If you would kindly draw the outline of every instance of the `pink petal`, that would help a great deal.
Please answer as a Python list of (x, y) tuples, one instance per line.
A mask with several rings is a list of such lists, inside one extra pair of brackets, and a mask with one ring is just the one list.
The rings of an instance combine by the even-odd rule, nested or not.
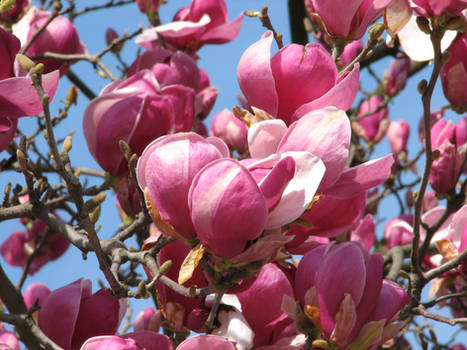
[(273, 37), (272, 32), (268, 31), (262, 37), (259, 41), (247, 48), (240, 59), (237, 69), (237, 76), (240, 87), (247, 100), (250, 105), (264, 110), (273, 116), (277, 115), (278, 107), (278, 96), (276, 92), (276, 88), (272, 72), (270, 58), (270, 50)]
[(337, 84), (320, 97), (315, 100), (305, 104), (296, 110), (292, 118), (292, 121), (299, 119), (303, 116), (312, 111), (324, 108), (328, 106), (334, 106), (345, 111), (351, 107), (358, 91), (359, 83), (359, 66), (357, 63), (351, 71), (344, 76), (339, 78)]
[(330, 188), (326, 190), (327, 194), (339, 199), (345, 199), (354, 196), (358, 193), (379, 185), (387, 180), (391, 172), (391, 167), (394, 161), (392, 153), (384, 157), (364, 163), (355, 167), (346, 169), (342, 174), (338, 181)]
[(208, 164), (197, 174), (193, 180), (188, 197), (191, 216), (197, 235), (201, 242), (206, 245), (220, 256), (229, 258), (240, 253), (245, 247), (247, 241), (258, 237), (263, 230), (267, 215), (266, 201), (252, 176), (244, 166), (232, 159), (219, 159)]
[(348, 150), (350, 143), (351, 130), (349, 121), (345, 112), (334, 107), (329, 107), (311, 112), (301, 118), (292, 124), (279, 145), (278, 153), (290, 151), (306, 151), (320, 158), (324, 163), (326, 167), (326, 172), (323, 180), (319, 189), (323, 190), (328, 188), (337, 181), (344, 168), (348, 158)]
[[(28, 76), (23, 77), (16, 77), (0, 80), (0, 115), (15, 118), (26, 116), (32, 116), (42, 112), (43, 108), (37, 92), (34, 86), (32, 86), (31, 78)], [(59, 75), (60, 75), (58, 70), (42, 75), (42, 83), (45, 93), (49, 95), (51, 101), (53, 98), (58, 85)]]
[(212, 335), (199, 335), (187, 339), (180, 344), (177, 348), (177, 350), (195, 350), (204, 349), (227, 350), (236, 350), (233, 344), (224, 338), (220, 336)]
[(207, 44), (221, 44), (229, 42), (235, 39), (238, 35), (240, 31), (243, 19), (243, 15), (241, 15), (232, 21), (208, 30), (203, 34), (201, 36), (200, 41)]
[(251, 125), (248, 131), (248, 143), (250, 154), (252, 158), (263, 158), (277, 152), (277, 149), (283, 136), (287, 131), (287, 125), (280, 119), (276, 119), (272, 120), (267, 120)]
[(391, 281), (383, 280), (381, 291), (378, 297), (377, 303), (373, 312), (369, 318), (370, 321), (376, 321), (380, 320), (385, 319), (387, 324), (393, 319), (404, 305), (408, 304), (410, 300), (404, 289), (397, 284)]
[[(150, 331), (143, 330), (138, 332), (130, 333), (122, 335), (121, 337), (128, 340), (134, 340), (139, 349), (152, 350), (172, 350), (172, 343), (166, 335), (160, 334)], [(113, 348), (109, 348), (109, 350), (113, 350)]]
[(67, 349), (71, 349), (72, 345), (72, 338), (80, 307), (81, 299), (84, 293), (88, 291), (90, 281), (80, 280), (55, 290), (47, 297), (42, 301), (38, 316), (38, 324), (42, 331), (58, 345)]
[(349, 293), (357, 306), (360, 302), (364, 294), (366, 275), (366, 271), (364, 258), (362, 250), (357, 243), (350, 242), (341, 244), (327, 254), (322, 261), (315, 278), (319, 303), (321, 327), (326, 334), (331, 334), (335, 324), (335, 317), (338, 311), (342, 299), (345, 293)]
[(44, 284), (40, 282), (36, 282), (29, 285), (23, 296), (24, 300), (25, 303), (28, 309), (32, 307), (35, 303), (37, 299), (38, 305), (42, 307), (42, 303), (47, 296), (51, 293), (50, 289)]
[(321, 45), (315, 44), (309, 44), (305, 46), (294, 44), (286, 46), (273, 56), (271, 60), (271, 67), (279, 100), (279, 107), (277, 117), (282, 119), (288, 124), (290, 124), (292, 115), (303, 104), (321, 97), (335, 85), (337, 78), (337, 68), (331, 56)]

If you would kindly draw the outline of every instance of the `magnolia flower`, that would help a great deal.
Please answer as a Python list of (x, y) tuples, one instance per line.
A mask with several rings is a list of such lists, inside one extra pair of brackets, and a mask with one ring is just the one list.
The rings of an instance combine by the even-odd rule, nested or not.
[[(71, 21), (64, 17), (58, 16), (51, 21), (51, 22), (38, 37), (34, 41), (27, 51), (28, 56), (34, 56), (42, 54), (47, 51), (62, 54), (77, 54), (84, 53), (86, 49), (80, 40), (76, 29)], [(52, 14), (44, 11), (40, 11), (35, 7), (31, 7), (27, 13), (18, 23), (13, 26), (13, 34), (17, 35), (21, 41), (23, 47), (39, 27), (40, 28), (49, 18)], [(62, 75), (66, 73), (73, 61), (66, 61), (58, 59), (41, 59), (36, 62), (44, 64), (46, 73), (59, 69)]]
[(384, 104), (384, 99), (380, 96), (372, 96), (367, 100), (366, 100), (360, 105), (359, 114), (362, 118), (355, 122), (352, 122), (352, 128), (357, 135), (365, 140), (366, 142), (379, 143), (385, 135), (390, 123), (388, 112), (388, 108), (382, 104)]
[[(79, 349), (86, 339), (99, 335), (114, 335), (126, 311), (126, 299), (117, 299), (104, 289), (100, 289), (97, 293), (91, 294), (92, 289), (91, 281), (80, 279), (79, 280), (55, 290), (39, 300), (40, 309), (37, 316), (39, 326), (44, 333), (59, 346), (65, 349)], [(29, 300), (34, 299), (32, 295), (43, 295), (42, 292), (31, 291), (31, 296), (28, 296)]]
[(342, 38), (348, 41), (359, 39), (363, 37), (367, 28), (374, 19), (380, 15), (383, 11), (391, 2), (391, 0), (364, 0), (350, 1), (340, 0), (336, 1), (318, 0), (305, 0), (305, 6), (311, 18), (315, 20), (323, 29), (329, 35)]
[(177, 85), (160, 86), (151, 71), (143, 70), (125, 80), (112, 83), (103, 89), (98, 97), (91, 101), (84, 112), (83, 125), (84, 133), (90, 152), (103, 169), (114, 175), (123, 176), (128, 172), (128, 166), (119, 145), (119, 140), (124, 140), (134, 153), (141, 154), (146, 146), (157, 137), (178, 131), (187, 131), (192, 128), (194, 119), (194, 93), (192, 89), (182, 85)]
[(297, 296), (303, 307), (307, 316), (320, 331), (323, 337), (335, 344), (340, 348), (348, 348), (364, 350), (370, 349), (381, 344), (396, 335), (401, 325), (392, 324), (401, 308), (410, 301), (404, 290), (395, 283), (382, 279), (383, 257), (378, 254), (369, 254), (353, 241), (338, 245), (332, 244), (319, 246), (307, 253), (299, 263), (295, 279), (295, 284)]
[(225, 0), (193, 0), (190, 6), (183, 8), (176, 13), (172, 22), (167, 24), (151, 28), (146, 30), (136, 38), (136, 42), (145, 48), (150, 49), (158, 46), (158, 36), (161, 35), (168, 46), (176, 50), (182, 50), (188, 53), (194, 53), (205, 44), (221, 44), (229, 42), (235, 39), (240, 31), (243, 15), (241, 15), (231, 22), (227, 22), (228, 16)]
[(219, 137), (228, 145), (230, 149), (235, 150), (242, 154), (246, 151), (248, 147), (247, 142), (247, 136), (248, 130), (245, 124), (233, 115), (233, 113), (226, 109), (216, 114), (213, 118), (211, 122), (211, 128), (213, 136)]
[(462, 169), (467, 152), (467, 117), (461, 120), (457, 125), (453, 125), (451, 121), (447, 122), (443, 118), (437, 121), (431, 129), (431, 147), (433, 151), (439, 151), (439, 157), (434, 160), (431, 168), (429, 180), (430, 184), (435, 191), (439, 193), (447, 193), (455, 186)]
[(309, 44), (305, 46), (294, 44), (285, 46), (271, 58), (270, 49), (274, 34), (269, 30), (259, 41), (249, 47), (243, 54), (238, 64), (237, 75), (240, 87), (250, 106), (262, 109), (274, 117), (284, 120), (287, 126), (310, 111), (329, 106), (334, 106), (346, 111), (352, 104), (358, 90), (359, 69), (357, 64), (349, 74), (339, 76), (336, 65), (330, 54), (321, 46), (317, 44)]
[(389, 69), (384, 71), (383, 80), (383, 86), (385, 91), (388, 95), (393, 96), (397, 95), (405, 86), (407, 81), (410, 70), (410, 59), (405, 56), (401, 54), (397, 56), (393, 61), (391, 61)]

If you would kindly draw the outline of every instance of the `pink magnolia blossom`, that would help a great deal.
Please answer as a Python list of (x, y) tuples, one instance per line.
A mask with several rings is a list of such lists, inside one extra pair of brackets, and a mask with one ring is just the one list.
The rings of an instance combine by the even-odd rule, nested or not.
[[(0, 115), (14, 120), (20, 117), (27, 116), (32, 116), (38, 114), (43, 110), (42, 105), (37, 92), (32, 84), (30, 76), (26, 74), (26, 76), (6, 78), (6, 79), (0, 80)], [(57, 71), (42, 75), (42, 84), (45, 92), (50, 96), (50, 100), (52, 100), (55, 94), (58, 85), (59, 77), (59, 72)]]
[(202, 168), (212, 161), (230, 156), (228, 148), (223, 141), (217, 138), (204, 138), (194, 133), (179, 133), (155, 139), (145, 150), (139, 159), (137, 169), (137, 174), (139, 186), (143, 191), (148, 188), (149, 196), (156, 207), (160, 212), (163, 219), (172, 225), (179, 234), (186, 238), (192, 237), (196, 235), (190, 215), (188, 200), (188, 195), (193, 179)]
[[(310, 233), (331, 237), (353, 227), (363, 215), (366, 198), (366, 190), (378, 185), (385, 181), (389, 175), (393, 160), (392, 155), (368, 162), (353, 168), (346, 168), (351, 133), (349, 120), (345, 113), (333, 107), (328, 107), (307, 114), (287, 128), (281, 120), (272, 120), (253, 124), (250, 128), (248, 137), (250, 154), (254, 157), (258, 154), (264, 157), (270, 152), (280, 154), (293, 151), (306, 152), (320, 158), (326, 167), (326, 171), (317, 191), (320, 197), (311, 210), (302, 217), (313, 224)], [(335, 214), (337, 205), (342, 207), (340, 216), (336, 218)]]
[(384, 99), (379, 96), (372, 96), (367, 100), (366, 100), (361, 104), (358, 115), (361, 116), (366, 115), (366, 116), (351, 124), (354, 131), (359, 137), (363, 138), (366, 142), (379, 143), (385, 135), (390, 123), (387, 106), (379, 107), (384, 103)]
[(412, 228), (413, 216), (410, 214), (404, 214), (400, 216), (389, 221), (386, 225), (384, 231), (384, 237), (386, 246), (386, 250), (389, 251), (392, 247), (397, 246), (405, 245), (411, 243), (413, 238), (413, 226)]
[(250, 326), (254, 333), (254, 348), (263, 345), (269, 345), (275, 342), (282, 330), (288, 325), (293, 322), (281, 309), (282, 300), (284, 295), (294, 298), (294, 291), (291, 282), (285, 273), (275, 264), (270, 263), (263, 266), (254, 282), (248, 289), (236, 294), (241, 305), (242, 313)]
[[(204, 324), (207, 319), (207, 313), (203, 308), (204, 301), (201, 297), (196, 299), (183, 296), (173, 290), (162, 283), (158, 282), (156, 285), (160, 306), (164, 311), (166, 319), (172, 329), (177, 332), (183, 332), (189, 329), (194, 331), (198, 331), (204, 328)], [(166, 276), (176, 281), (178, 278), (180, 268), (185, 258), (189, 252), (189, 247), (178, 239), (162, 248), (158, 255), (159, 260), (161, 264), (169, 260), (172, 260), (172, 265), (166, 274)], [(192, 277), (183, 284), (188, 287), (195, 285), (202, 288), (208, 284), (200, 267), (194, 270)], [(150, 249), (155, 243), (160, 235), (160, 232), (153, 232), (143, 245), (143, 250)], [(155, 278), (147, 268), (146, 271), (150, 279)], [(139, 321), (137, 328), (141, 327)]]
[(0, 13), (0, 22), (14, 23), (18, 21), (24, 13), (26, 8), (29, 6), (29, 0), (15, 0), (14, 4), (12, 9)]
[(264, 110), (273, 116), (284, 120), (287, 125), (300, 118), (308, 112), (331, 105), (341, 109), (346, 110), (351, 106), (358, 90), (359, 69), (357, 64), (349, 74), (339, 76), (334, 61), (331, 56), (324, 48), (317, 44), (310, 44), (304, 47), (295, 43), (284, 47), (271, 58), (270, 49), (273, 38), (272, 32), (268, 31), (260, 40), (249, 47), (243, 54), (238, 64), (237, 75), (240, 87), (249, 105)]
[(182, 85), (193, 89), (195, 96), (195, 115), (200, 118), (204, 119), (209, 113), (217, 97), (218, 92), (217, 88), (211, 85), (209, 77), (205, 71), (199, 68), (193, 58), (186, 54), (180, 51), (175, 52), (160, 48), (155, 48), (145, 52), (136, 59), (129, 68), (128, 75), (129, 77), (144, 69), (148, 69), (153, 72), (160, 86), (175, 85)]
[[(438, 230), (433, 237), (432, 240), (437, 246), (439, 252), (440, 253), (429, 257), (429, 260), (433, 266), (438, 266), (445, 262), (450, 260), (455, 257), (460, 253), (467, 249), (467, 204), (464, 204), (458, 211), (448, 217), (448, 218)], [(422, 221), (429, 226), (434, 225), (444, 212), (445, 208), (443, 207), (436, 207), (425, 213), (422, 217)], [(456, 270), (448, 272), (451, 274), (455, 275), (461, 270), (463, 274), (467, 273), (467, 265), (464, 261)], [(421, 230), (421, 239), (424, 239), (425, 235), (425, 231)]]
[(466, 57), (467, 49), (467, 34), (461, 33), (448, 49), (449, 57), (448, 61), (441, 67), (440, 75), (444, 93), (449, 102), (456, 107), (461, 107), (467, 104), (467, 92), (462, 87), (467, 81), (467, 61)]
[(17, 231), (12, 233), (0, 246), (0, 252), (2, 256), (9, 265), (24, 267), (30, 256), (41, 243), (45, 235), (50, 234), (46, 242), (37, 252), (30, 265), (28, 272), (31, 275), (35, 274), (42, 267), (49, 262), (57, 259), (65, 253), (71, 243), (62, 235), (57, 233), (48, 233), (49, 227), (42, 221), (38, 219), (34, 220), (26, 219), (23, 222), (28, 230), (24, 231)]
[(241, 15), (231, 22), (227, 22), (228, 18), (227, 8), (225, 0), (193, 0), (190, 6), (185, 7), (178, 11), (174, 17), (173, 22), (145, 30), (142, 34), (137, 37), (136, 42), (146, 48), (149, 49), (156, 47), (158, 43), (158, 35), (161, 35), (168, 46), (172, 48), (182, 50), (188, 53), (194, 53), (206, 44), (221, 44), (229, 42), (236, 38), (240, 30), (243, 16)]
[(235, 150), (242, 154), (247, 150), (248, 146), (247, 142), (247, 138), (248, 130), (245, 124), (233, 115), (233, 113), (226, 109), (216, 114), (213, 118), (211, 124), (211, 129), (213, 135), (220, 138), (226, 142), (230, 149)]
[(17, 128), (17, 124), (18, 120), (15, 118), (11, 118), (3, 116), (0, 116), (0, 152), (6, 149), (15, 136)]
[(221, 336), (213, 335), (199, 335), (192, 337), (185, 340), (177, 347), (177, 350), (196, 350), (203, 349), (226, 350), (235, 350), (234, 344), (229, 341)]
[(14, 72), (13, 67), (16, 55), (20, 49), (20, 42), (18, 38), (7, 31), (0, 26), (0, 80), (12, 77), (14, 76)]
[(135, 332), (144, 330), (151, 331), (158, 333), (162, 319), (161, 320), (162, 316), (160, 311), (155, 311), (153, 307), (148, 307), (139, 313), (136, 317), (133, 325)]
[(44, 284), (40, 282), (36, 282), (29, 285), (24, 294), (23, 297), (26, 307), (29, 309), (34, 306), (37, 301), (37, 305), (41, 305), (47, 296), (51, 294), (51, 292), (49, 288)]
[(454, 126), (451, 121), (447, 122), (443, 118), (437, 121), (431, 129), (431, 145), (432, 151), (439, 151), (439, 157), (433, 161), (429, 179), (430, 184), (435, 191), (439, 193), (447, 193), (455, 186), (462, 169), (463, 163), (466, 156), (467, 148), (465, 146), (467, 142), (467, 117)]
[(148, 331), (139, 331), (134, 333), (130, 333), (118, 336), (114, 336), (110, 335), (106, 336), (97, 336), (87, 339), (80, 348), (80, 350), (153, 350), (172, 350), (172, 344), (168, 336)]
[(191, 217), (197, 236), (201, 242), (208, 247), (218, 256), (230, 258), (242, 252), (245, 248), (247, 241), (257, 238), (262, 232), (267, 219), (268, 209), (266, 200), (249, 171), (237, 161), (230, 159), (219, 159), (208, 164), (200, 171), (196, 175), (190, 188), (188, 199)]
[[(46, 51), (63, 54), (75, 54), (84, 53), (86, 49), (80, 40), (76, 29), (71, 21), (64, 17), (58, 16), (52, 21), (30, 46), (27, 52), (28, 56), (33, 56), (42, 54)], [(33, 6), (24, 17), (13, 27), (13, 33), (19, 37), (23, 46), (24, 46), (38, 28), (39, 28), (50, 18), (50, 12), (40, 11)], [(62, 75), (66, 73), (73, 62), (56, 59), (41, 59), (36, 62), (44, 64), (46, 73), (59, 69)]]
[(160, 6), (164, 3), (163, 0), (136, 0), (137, 5), (140, 11), (143, 13), (151, 14), (157, 12)]
[(358, 242), (365, 250), (369, 252), (373, 246), (375, 239), (375, 225), (373, 220), (373, 216), (371, 214), (367, 214), (354, 228), (351, 232), (350, 236), (350, 240), (353, 241)]
[(410, 127), (408, 123), (404, 120), (397, 121), (391, 122), (387, 130), (387, 135), (390, 145), (392, 151), (395, 156), (406, 157), (407, 151), (407, 144), (409, 136), (410, 131)]
[(385, 8), (391, 3), (391, 0), (364, 0), (350, 1), (340, 0), (336, 1), (318, 0), (305, 0), (305, 5), (310, 17), (316, 20), (329, 35), (340, 37), (348, 41), (354, 40), (362, 38), (371, 22), (382, 13)]
[(392, 323), (399, 311), (409, 300), (405, 291), (395, 283), (382, 279), (383, 257), (378, 254), (369, 254), (353, 241), (337, 245), (332, 244), (321, 246), (312, 250), (305, 255), (298, 266), (295, 281), (296, 292), (298, 298), (304, 307), (314, 311), (312, 321), (326, 339), (336, 344), (341, 348), (351, 347), (365, 350), (381, 344), (395, 335), (400, 326)]
[(407, 81), (410, 69), (410, 60), (408, 57), (401, 54), (396, 57), (391, 63), (389, 69), (384, 72), (383, 79), (383, 86), (385, 91), (388, 95), (393, 96), (397, 95), (405, 86)]
[(20, 344), (18, 339), (15, 333), (6, 330), (2, 323), (0, 323), (0, 349), (3, 350), (20, 350)]
[(436, 193), (433, 191), (428, 191), (430, 192), (425, 192), (422, 204), (422, 210), (423, 212), (427, 212), (429, 210), (438, 206), (438, 200), (436, 197)]
[(38, 325), (45, 334), (58, 345), (65, 349), (79, 349), (86, 339), (99, 335), (114, 335), (126, 311), (126, 299), (117, 299), (104, 289), (102, 289), (92, 295), (92, 291), (91, 281), (81, 279), (55, 290), (42, 300), (40, 300), (40, 309), (38, 315)]
[(452, 15), (460, 15), (462, 11), (467, 8), (467, 0), (413, 0), (414, 5), (413, 7), (416, 12), (421, 16), (429, 18), (434, 16), (438, 16), (444, 12), (448, 13)]
[(192, 89), (181, 85), (172, 85), (160, 87), (152, 72), (143, 70), (123, 81), (118, 81), (109, 85), (102, 90), (100, 96), (91, 101), (85, 111), (83, 121), (84, 134), (91, 153), (102, 168), (114, 175), (124, 175), (128, 172), (127, 163), (119, 146), (119, 139), (127, 142), (133, 152), (139, 155), (150, 142), (160, 136), (177, 131), (188, 131), (193, 127), (194, 113), (194, 94)]
[(342, 53), (339, 58), (339, 62), (342, 67), (344, 67), (352, 61), (363, 48), (363, 44), (362, 44), (361, 40), (356, 40), (351, 42), (346, 45), (345, 46)]

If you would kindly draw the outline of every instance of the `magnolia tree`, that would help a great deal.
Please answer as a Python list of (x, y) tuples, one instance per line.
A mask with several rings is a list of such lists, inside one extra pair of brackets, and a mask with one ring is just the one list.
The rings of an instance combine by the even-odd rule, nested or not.
[[(1, 0), (0, 7), (0, 173), (2, 192), (0, 221), (19, 221), (22, 230), (1, 232), (0, 293), (0, 349), (17, 350), (22, 342), (27, 349), (159, 349), (286, 350), (299, 349), (407, 349), (416, 346), (426, 349), (466, 349), (458, 332), (467, 325), (467, 177), (467, 118), (462, 116), (467, 107), (467, 0), (366, 0), (362, 1), (288, 0), (291, 42), (287, 42), (269, 16), (275, 8), (247, 9), (238, 17), (229, 16), (225, 0), (194, 0), (163, 24), (159, 13), (166, 5), (164, 0), (112, 0), (86, 7), (72, 0), (56, 1)], [(199, 64), (203, 62), (203, 46), (224, 44), (235, 40), (246, 20), (265, 30), (261, 36), (250, 38), (236, 63), (240, 102), (210, 116), (219, 91)], [(78, 19), (98, 11), (101, 20), (115, 7), (145, 14), (145, 24), (120, 36), (112, 27), (105, 32), (106, 46), (93, 53), (81, 39)], [(94, 292), (88, 274), (73, 282), (57, 273), (58, 289), (27, 279), (45, 266), (67, 265), (64, 254), (68, 249), (95, 256), (103, 278), (100, 289)], [(423, 115), (407, 115), (405, 120), (391, 120), (390, 112), (409, 79), (418, 80), (418, 91), (411, 92), (411, 104), (419, 105)], [(73, 128), (82, 130), (87, 144), (74, 152), (89, 151), (100, 168), (77, 164), (72, 149), (74, 134), (60, 126), (73, 117)], [(87, 78), (73, 71), (78, 61), (88, 61), (105, 86), (97, 96)], [(118, 211), (121, 220), (102, 230), (101, 209)], [(440, 340), (436, 330), (440, 322), (454, 327), (449, 340)], [(436, 84), (442, 85), (444, 106), (432, 106)], [(138, 298), (144, 300), (142, 311), (133, 319), (128, 311)], [(68, 79), (73, 83), (60, 102), (57, 97)], [(7, 265), (22, 267), (21, 274), (7, 273)], [(419, 140), (407, 147), (411, 127)], [(76, 116), (78, 93), (85, 110)], [(132, 59), (120, 53), (132, 44)], [(429, 80), (413, 76), (423, 69)], [(22, 127), (25, 120), (34, 121), (33, 128)], [(79, 262), (68, 268), (80, 271)]]

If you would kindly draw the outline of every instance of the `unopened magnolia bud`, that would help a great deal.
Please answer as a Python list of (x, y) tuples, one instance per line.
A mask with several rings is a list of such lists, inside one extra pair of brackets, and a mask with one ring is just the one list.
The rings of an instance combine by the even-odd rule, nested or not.
[(433, 160), (437, 160), (440, 156), (441, 154), (439, 150), (437, 149), (433, 151), (432, 154), (432, 158)]
[(138, 156), (135, 154), (133, 154), (130, 159), (129, 162), (129, 166), (130, 170), (132, 169), (136, 169), (137, 164), (138, 160)]
[(250, 17), (259, 17), (261, 16), (261, 12), (257, 10), (246, 10), (244, 13), (245, 16)]
[(417, 87), (417, 89), (420, 94), (424, 94), (427, 88), (428, 83), (426, 83), (428, 82), (424, 79), (420, 81)]
[(159, 275), (163, 275), (167, 273), (170, 269), (172, 266), (172, 260), (167, 260), (161, 265), (159, 271)]
[(100, 216), (101, 209), (100, 205), (93, 210), (89, 216), (92, 223), (95, 224), (98, 220)]
[(62, 147), (63, 152), (68, 153), (69, 153), (72, 148), (72, 138), (69, 134), (65, 139), (63, 145), (63, 149)]
[(20, 149), (17, 149), (17, 152), (16, 152), (19, 165), (20, 165), (21, 170), (23, 173), (27, 171), (27, 161), (25, 153)]
[(16, 59), (23, 69), (27, 72), (29, 72), (31, 69), (35, 67), (35, 63), (28, 57), (25, 55), (21, 54), (17, 54), (16, 57)]
[(119, 146), (121, 150), (125, 157), (128, 161), (131, 155), (131, 150), (128, 144), (123, 140), (119, 140)]
[(430, 25), (428, 19), (424, 17), (419, 16), (416, 18), (416, 22), (420, 30), (426, 34), (430, 35), (431, 34), (431, 30)]
[(90, 199), (86, 202), (85, 203), (83, 207), (83, 212), (86, 214), (90, 213), (95, 210), (95, 208), (105, 201), (106, 197), (106, 194), (102, 192), (102, 193), (97, 194), (97, 195)]
[(66, 97), (66, 101), (65, 105), (66, 109), (68, 109), (70, 108), (72, 104), (77, 105), (77, 102), (78, 90), (74, 85), (72, 86), (71, 86), (67, 93)]
[(42, 74), (44, 71), (44, 64), (42, 63), (40, 63), (34, 66), (34, 72), (38, 74)]
[(384, 24), (379, 22), (377, 23), (373, 24), (369, 31), (370, 39), (373, 41), (378, 41), (378, 37), (379, 39), (383, 33), (385, 29)]
[(464, 23), (464, 21), (463, 17), (458, 16), (458, 17), (451, 18), (448, 22), (444, 24), (444, 28), (445, 28), (448, 30), (460, 30), (462, 27)]
[(138, 296), (140, 296), (145, 299), (149, 298), (149, 294), (146, 287), (145, 281), (141, 280), (137, 287), (136, 294)]

